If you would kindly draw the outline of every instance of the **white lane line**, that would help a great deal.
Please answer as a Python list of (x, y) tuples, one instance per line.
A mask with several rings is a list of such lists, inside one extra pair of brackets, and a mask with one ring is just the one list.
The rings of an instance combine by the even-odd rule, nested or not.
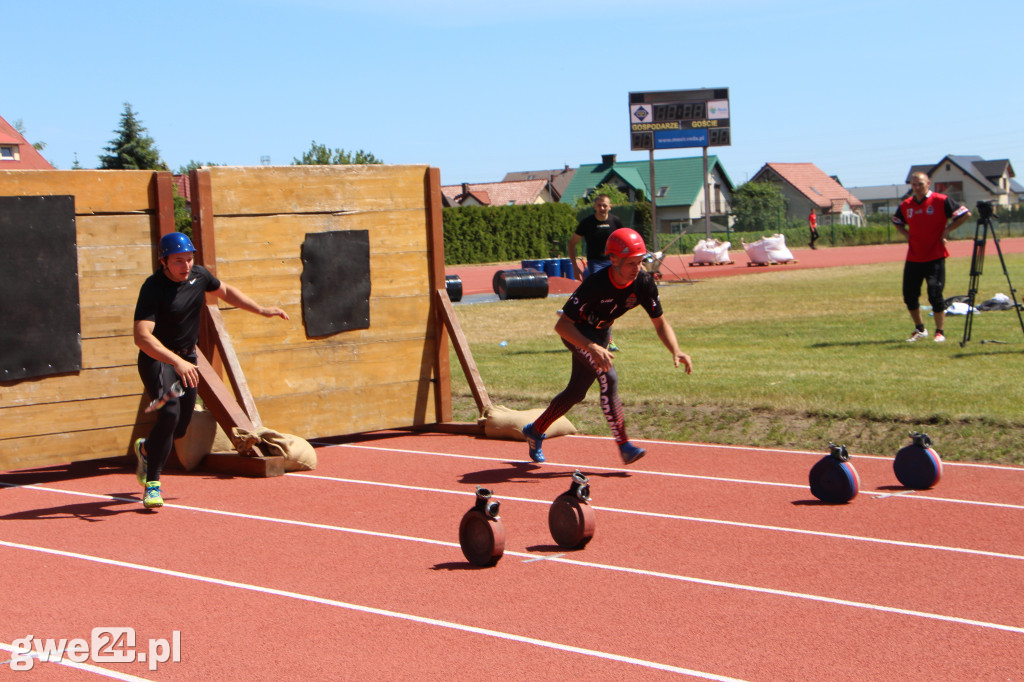
[[(33, 669), (35, 671), (35, 664), (42, 663), (48, 663), (61, 665), (93, 673), (101, 676), (128, 682), (150, 682), (150, 679), (110, 670), (91, 664), (83, 662), (81, 663), (64, 658), (57, 660), (44, 659), (34, 652), (26, 655), (35, 658)], [(13, 654), (15, 650), (13, 644), (0, 642), (0, 650), (6, 651)], [(14, 659), (0, 662), (0, 666), (11, 663)]]
[[(583, 561), (566, 558), (557, 558), (550, 561), (582, 567), (613, 571), (641, 576), (654, 577), (683, 582), (833, 604), (868, 610), (899, 614), (935, 620), (1020, 633), (1024, 635), (1024, 628), (950, 616), (822, 596), (666, 573)], [(449, 547), (460, 547), (458, 543), (323, 524), (175, 504), (165, 504), (163, 510), (177, 509), (223, 516), (324, 530)], [(32, 486), (16, 486), (22, 489), (39, 490), (99, 499), (108, 499), (138, 503), (136, 499)], [(506, 551), (506, 555), (533, 559), (537, 554), (511, 551)], [(18, 545), (0, 540), (0, 545)]]
[[(718, 449), (755, 452), (762, 452), (804, 455), (822, 457), (829, 453), (822, 451), (810, 451), (744, 446), (725, 445), (685, 442), (634, 439), (634, 442), (657, 444), (667, 446), (679, 446), (703, 449)], [(977, 468), (1007, 471), (1012, 471), (1024, 474), (1024, 467), (1017, 466), (943, 460), (943, 466)], [(855, 454), (851, 453), (851, 459), (875, 459), (892, 461), (895, 456), (876, 455), (860, 453)], [(566, 437), (574, 439), (581, 439), (608, 440), (607, 437), (574, 434)]]
[[(846, 540), (865, 542), (927, 550), (944, 551), (995, 558), (1024, 561), (1024, 555), (1020, 555), (973, 549), (870, 537), (752, 523), (673, 514), (607, 507), (591, 505), (597, 511), (602, 511), (648, 517), (728, 526)], [(474, 496), (471, 492), (390, 483), (356, 480), (304, 473), (289, 473), (288, 476), (352, 484), (377, 486), (411, 491)], [(501, 495), (496, 495), (496, 499), (550, 505), (552, 501)]]
[(624, 663), (657, 670), (686, 675), (702, 679), (737, 682), (736, 678), (732, 678), (651, 661), (509, 633), (432, 618), (372, 607), (294, 592), (195, 574), (55, 549), (10, 542), (0, 540), (0, 546), (36, 552), (173, 577), (188, 580), (319, 604), (377, 616), (396, 619), (504, 640), (527, 644), (560, 651)]
[[(528, 464), (551, 468), (586, 469), (592, 471), (626, 472), (632, 475), (643, 475), (753, 485), (808, 490), (808, 485), (766, 481), (749, 479), (741, 479), (671, 472), (665, 472), (617, 467), (601, 467), (588, 464), (548, 463), (537, 465), (527, 460)], [(497, 463), (519, 463), (523, 460), (502, 459), (440, 452), (424, 451), (349, 444), (345, 444), (334, 447), (366, 449), (395, 453), (445, 457)], [(915, 494), (904, 498), (938, 502), (1024, 510), (1024, 505), (959, 499)], [(860, 494), (876, 497), (893, 497), (892, 493), (887, 492), (860, 490)]]

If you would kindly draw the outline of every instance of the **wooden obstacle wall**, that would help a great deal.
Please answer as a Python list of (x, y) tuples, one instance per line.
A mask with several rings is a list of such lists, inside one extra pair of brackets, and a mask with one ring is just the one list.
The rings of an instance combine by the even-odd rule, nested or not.
[[(355, 165), (351, 166), (213, 167), (193, 173), (193, 212), (198, 216), (197, 247), (220, 279), (241, 289), (262, 305), (280, 305), (292, 319), (262, 318), (240, 310), (222, 308), (223, 320), (265, 427), (310, 438), (435, 423), (451, 419), (446, 343), (439, 333), (431, 292), (444, 281), (439, 172), (424, 166)], [(308, 234), (362, 229), (369, 232), (371, 292), (369, 302), (369, 327), (311, 339), (303, 329), (301, 244)]]
[[(444, 280), (439, 171), (426, 166), (367, 166), (215, 167), (192, 172), (194, 239), (202, 262), (263, 305), (280, 305), (292, 319), (265, 318), (221, 305), (221, 317), (263, 425), (276, 430), (312, 438), (451, 421), (448, 347), (435, 301)], [(140, 284), (157, 266), (155, 246), (161, 234), (174, 230), (171, 174), (145, 171), (11, 171), (0, 173), (0, 196), (73, 195), (75, 204), (82, 338), (81, 372), (0, 383), (0, 471), (129, 454), (131, 439), (148, 431), (154, 417), (142, 413), (146, 402), (136, 368), (137, 349), (132, 340), (133, 314)], [(303, 330), (300, 248), (308, 233), (365, 230), (369, 232), (371, 290), (369, 327), (310, 339)], [(208, 333), (200, 346), (219, 368)]]
[(68, 195), (74, 196), (81, 326), (82, 368), (79, 372), (0, 383), (0, 471), (126, 454), (135, 430), (148, 430), (154, 417), (141, 414), (144, 406), (132, 334), (134, 309), (140, 284), (157, 267), (154, 246), (161, 230), (174, 230), (171, 174), (145, 171), (12, 171), (0, 172), (0, 196), (35, 196)]

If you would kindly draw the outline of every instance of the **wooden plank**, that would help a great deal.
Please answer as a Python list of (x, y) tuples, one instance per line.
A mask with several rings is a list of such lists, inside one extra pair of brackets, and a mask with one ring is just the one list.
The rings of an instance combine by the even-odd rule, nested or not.
[[(30, 437), (8, 441), (0, 441), (0, 471), (9, 471), (31, 467), (54, 466), (73, 462), (105, 458), (125, 457), (123, 463), (126, 469), (131, 461), (127, 459), (134, 438), (144, 436), (151, 425), (144, 423), (137, 429), (132, 425), (81, 432), (72, 432)], [(111, 466), (117, 466), (118, 460), (111, 460)]]
[(232, 430), (237, 427), (250, 431), (254, 430), (254, 425), (236, 401), (234, 397), (204, 355), (200, 351), (197, 364), (200, 376), (199, 395), (202, 399), (204, 404), (233, 443), (237, 444), (237, 440), (234, 436)]
[(484, 412), (491, 404), (477, 367), (471, 353), (469, 346), (445, 288), (441, 288), (436, 291), (439, 313), (451, 339), (462, 368), (477, 406), (479, 414), (483, 416)]
[(370, 298), (370, 328), (343, 332), (325, 337), (311, 338), (306, 335), (301, 316), (301, 308), (296, 304), (285, 303), (282, 307), (289, 312), (291, 319), (285, 322), (277, 318), (262, 318), (238, 309), (221, 309), (225, 324), (236, 350), (240, 356), (269, 349), (278, 350), (285, 347), (369, 343), (393, 339), (424, 338), (433, 334), (433, 322), (429, 298), (425, 295), (397, 298)]
[(149, 402), (140, 391), (136, 395), (120, 396), (56, 403), (17, 405), (0, 409), (0, 451), (10, 446), (5, 440), (36, 436), (73, 432), (81, 432), (135, 424), (140, 413)]
[(75, 215), (98, 213), (156, 212), (150, 190), (153, 171), (125, 171), (78, 170), (68, 171), (42, 170), (38, 171), (0, 171), (0, 196), (36, 195), (40, 196), (61, 195), (73, 195), (75, 199)]
[(161, 171), (153, 174), (151, 185), (151, 191), (155, 195), (156, 223), (155, 229), (157, 240), (162, 236), (176, 231), (173, 196), (173, 176), (170, 171)]
[(262, 424), (254, 399), (247, 382), (218, 308), (214, 305), (207, 305), (204, 309), (204, 314), (212, 328), (212, 335), (218, 352), (227, 370), (228, 377), (235, 395), (252, 423), (259, 428)]
[[(297, 302), (301, 300), (301, 279), (303, 264), (299, 258), (280, 259), (269, 258), (264, 260), (234, 261), (223, 259), (219, 262), (218, 276), (224, 281), (239, 288), (257, 301), (265, 304), (269, 301), (290, 301)], [(388, 296), (406, 296), (412, 294), (429, 294), (429, 256), (425, 251), (393, 254), (370, 254), (371, 297)]]
[[(439, 168), (429, 168), (426, 179), (427, 217), (429, 239), (430, 269), (429, 286), (433, 291), (443, 287), (446, 292), (444, 254), (443, 221), (440, 173)], [(443, 317), (439, 317), (439, 307), (435, 306), (434, 316), (435, 332), (434, 356), (429, 360), (433, 366), (435, 379), (437, 383), (435, 394), (437, 401), (436, 409), (439, 421), (450, 421), (452, 417), (452, 408), (448, 338), (440, 332), (443, 325)]]
[(213, 209), (213, 193), (211, 188), (210, 169), (204, 168), (190, 171), (190, 179), (192, 195), (192, 221), (193, 243), (196, 249), (196, 263), (202, 265), (216, 275), (217, 271), (217, 256), (215, 246), (215, 231)]
[(320, 166), (236, 167), (222, 166), (208, 168), (214, 198), (213, 207), (216, 216), (291, 213), (325, 213), (424, 207), (423, 177), (426, 171), (426, 166), (369, 165), (328, 165)]
[(371, 252), (380, 253), (428, 250), (427, 224), (422, 210), (394, 209), (395, 210), (359, 211), (341, 214), (285, 214), (246, 216), (221, 216), (217, 218), (217, 236), (223, 256), (235, 260), (261, 259), (271, 255), (298, 258), (306, 235), (333, 231), (364, 230), (368, 231)]
[(206, 472), (260, 478), (282, 476), (285, 472), (285, 458), (281, 456), (245, 456), (229, 453), (210, 453), (205, 456), (197, 469)]
[(103, 247), (145, 247), (152, 250), (154, 246), (152, 242), (152, 228), (153, 217), (147, 214), (115, 214), (113, 215), (82, 215), (76, 217), (76, 232), (78, 248)]
[(433, 386), (431, 382), (410, 382), (320, 393), (300, 394), (260, 399), (260, 411), (267, 426), (281, 432), (294, 434), (307, 439), (434, 423), (438, 422), (434, 407)]
[(263, 352), (240, 356), (239, 361), (244, 367), (250, 383), (262, 403), (265, 398), (296, 393), (313, 393), (385, 384), (429, 381), (432, 377), (431, 366), (428, 361), (433, 354), (431, 344), (422, 339), (368, 344), (351, 344), (319, 347), (285, 348), (276, 352)]
[[(60, 413), (71, 403), (78, 401), (88, 401), (104, 398), (140, 396), (144, 390), (135, 364), (128, 366), (87, 370), (74, 374), (67, 374), (29, 379), (17, 382), (0, 382), (0, 409), (18, 406), (39, 405), (50, 406), (58, 421)], [(6, 431), (7, 426), (0, 425), (0, 432)]]

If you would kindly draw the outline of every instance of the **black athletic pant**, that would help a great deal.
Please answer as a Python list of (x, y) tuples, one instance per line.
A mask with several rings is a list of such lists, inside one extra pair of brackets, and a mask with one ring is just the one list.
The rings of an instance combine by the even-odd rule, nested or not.
[(568, 413), (571, 408), (584, 400), (590, 387), (598, 380), (600, 388), (600, 402), (602, 411), (617, 443), (621, 444), (628, 440), (625, 429), (623, 411), (617, 388), (618, 380), (614, 365), (606, 372), (599, 370), (595, 365), (591, 354), (563, 340), (564, 345), (570, 350), (572, 358), (572, 366), (570, 378), (566, 388), (554, 398), (546, 409), (534, 422), (534, 429), (542, 434), (560, 417)]
[[(146, 440), (144, 450), (147, 457), (147, 481), (158, 481), (169, 456), (174, 440), (184, 436), (191, 420), (197, 397), (197, 388), (188, 388), (181, 397), (168, 400), (157, 412), (157, 421)], [(151, 401), (163, 395), (179, 378), (171, 365), (156, 360), (141, 352), (138, 357), (138, 371)], [(181, 357), (196, 365), (197, 356), (193, 353)]]
[(911, 311), (919, 309), (919, 300), (921, 293), (922, 282), (927, 284), (927, 296), (933, 311), (944, 311), (945, 259), (939, 259), (934, 261), (924, 262), (916, 262), (906, 261), (903, 274), (902, 293), (907, 309)]

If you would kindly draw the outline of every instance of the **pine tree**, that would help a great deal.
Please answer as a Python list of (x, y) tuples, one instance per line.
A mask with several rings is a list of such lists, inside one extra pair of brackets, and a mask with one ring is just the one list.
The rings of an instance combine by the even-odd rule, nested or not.
[(169, 170), (168, 166), (163, 162), (152, 138), (146, 134), (146, 129), (133, 111), (130, 104), (126, 102), (121, 117), (121, 125), (116, 137), (105, 150), (109, 154), (100, 156), (100, 169), (141, 170)]

